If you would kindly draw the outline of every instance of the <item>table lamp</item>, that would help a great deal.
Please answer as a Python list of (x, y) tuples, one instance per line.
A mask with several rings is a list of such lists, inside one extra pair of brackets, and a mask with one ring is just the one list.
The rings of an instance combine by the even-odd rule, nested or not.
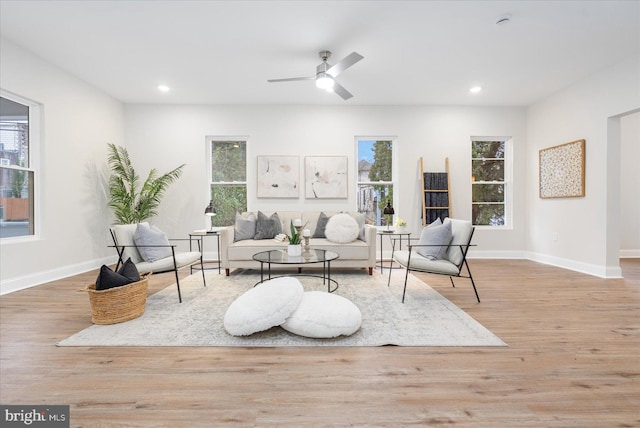
[(205, 215), (210, 217), (211, 225), (211, 229), (209, 230), (213, 231), (213, 218), (216, 214), (216, 211), (213, 205), (213, 201), (211, 200), (209, 204), (206, 208), (204, 213)]
[(390, 227), (391, 219), (394, 214), (395, 214), (393, 207), (391, 207), (390, 202), (389, 200), (386, 206), (383, 210), (383, 215), (385, 216), (387, 225), (387, 231), (384, 232), (390, 233), (391, 232)]

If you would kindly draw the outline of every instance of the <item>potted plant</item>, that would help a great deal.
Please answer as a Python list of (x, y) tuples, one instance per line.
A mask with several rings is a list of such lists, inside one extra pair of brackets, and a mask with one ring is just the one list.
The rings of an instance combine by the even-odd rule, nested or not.
[(289, 243), (287, 247), (287, 252), (289, 256), (300, 256), (302, 252), (301, 240), (301, 236), (299, 230), (294, 225), (292, 220), (290, 223), (290, 235), (286, 235)]
[(396, 231), (400, 233), (404, 233), (406, 231), (406, 227), (407, 225), (406, 221), (399, 217), (398, 217), (396, 221)]
[(112, 144), (108, 144), (109, 151), (108, 162), (111, 172), (109, 179), (109, 206), (113, 209), (117, 224), (125, 224), (138, 223), (156, 215), (161, 198), (169, 185), (178, 179), (181, 175), (184, 164), (160, 176), (155, 168), (151, 169), (146, 179), (140, 188), (140, 178), (133, 167), (126, 148)]

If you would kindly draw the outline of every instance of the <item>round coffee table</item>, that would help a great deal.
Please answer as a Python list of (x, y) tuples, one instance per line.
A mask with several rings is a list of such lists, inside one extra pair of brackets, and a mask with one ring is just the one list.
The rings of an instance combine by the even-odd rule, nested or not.
[[(308, 252), (303, 251), (301, 255), (297, 256), (289, 256), (286, 250), (273, 250), (260, 252), (253, 255), (253, 260), (260, 262), (260, 283), (264, 282), (264, 265), (267, 265), (268, 279), (272, 279), (271, 270), (271, 265), (302, 265), (322, 263), (322, 276), (318, 275), (304, 274), (300, 273), (291, 275), (280, 275), (283, 276), (309, 276), (323, 278), (323, 284), (327, 283), (327, 291), (331, 293), (338, 289), (338, 282), (331, 278), (331, 272), (330, 267), (331, 261), (338, 258), (339, 254), (330, 250), (314, 249), (310, 249)], [(331, 289), (331, 283), (335, 284), (335, 288)]]

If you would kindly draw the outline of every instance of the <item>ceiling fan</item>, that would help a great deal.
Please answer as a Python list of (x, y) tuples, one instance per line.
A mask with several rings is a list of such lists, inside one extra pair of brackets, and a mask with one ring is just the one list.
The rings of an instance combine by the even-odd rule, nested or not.
[(287, 78), (279, 79), (271, 79), (267, 81), (271, 83), (276, 82), (296, 81), (303, 80), (315, 80), (318, 88), (324, 89), (330, 92), (334, 92), (347, 101), (354, 96), (342, 86), (335, 81), (335, 78), (345, 70), (364, 58), (364, 57), (356, 52), (353, 52), (336, 64), (332, 66), (327, 62), (331, 55), (331, 51), (319, 51), (319, 53), (322, 63), (317, 66), (315, 76)]

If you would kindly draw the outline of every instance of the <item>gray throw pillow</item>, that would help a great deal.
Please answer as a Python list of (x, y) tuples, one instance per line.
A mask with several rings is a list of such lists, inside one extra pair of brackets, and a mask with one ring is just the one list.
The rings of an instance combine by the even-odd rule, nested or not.
[(416, 251), (422, 256), (431, 260), (441, 259), (448, 249), (445, 245), (449, 245), (452, 239), (451, 222), (446, 222), (448, 223), (437, 225), (431, 225), (423, 229), (418, 245), (429, 245), (431, 246), (417, 247)]
[(150, 227), (144, 224), (137, 224), (133, 239), (138, 250), (143, 259), (148, 262), (152, 262), (172, 255), (170, 244), (165, 233), (155, 226)]
[(246, 219), (241, 215), (237, 213), (236, 215), (234, 233), (234, 242), (250, 239), (254, 238), (256, 231), (256, 218), (254, 214), (250, 214)]
[(258, 240), (267, 239), (271, 239), (282, 232), (282, 227), (281, 222), (277, 213), (273, 213), (269, 218), (259, 210), (256, 225), (256, 230), (255, 235), (253, 239)]
[(324, 212), (321, 212), (318, 219), (316, 228), (312, 236), (312, 238), (326, 238), (325, 233), (326, 226), (330, 218), (331, 217), (327, 216)]

